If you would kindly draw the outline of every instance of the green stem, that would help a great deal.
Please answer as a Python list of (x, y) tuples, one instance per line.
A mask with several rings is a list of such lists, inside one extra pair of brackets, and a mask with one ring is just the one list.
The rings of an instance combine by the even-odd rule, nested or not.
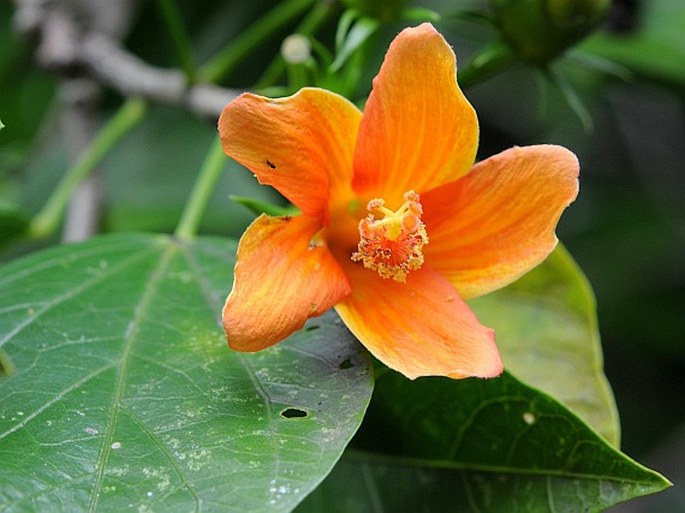
[[(319, 0), (294, 31), (294, 33), (310, 36), (316, 32), (321, 26), (337, 12), (338, 4), (326, 0)], [(284, 59), (279, 53), (272, 61), (261, 76), (254, 85), (254, 90), (260, 90), (274, 85), (284, 73), (286, 66)]]
[(339, 10), (339, 6), (337, 2), (332, 2), (329, 0), (319, 0), (316, 4), (298, 26), (294, 32), (306, 35), (311, 35), (316, 31)]
[(287, 72), (289, 85), (291, 90), (296, 91), (304, 87), (308, 84), (307, 75), (307, 70), (303, 64), (291, 64), (287, 66)]
[(194, 83), (197, 75), (195, 62), (192, 53), (190, 41), (184, 25), (182, 17), (177, 5), (174, 0), (157, 0), (157, 3), (172, 40), (179, 62), (184, 72), (188, 84)]
[(213, 142), (204, 160), (198, 177), (191, 192), (190, 197), (185, 207), (178, 225), (175, 231), (175, 236), (181, 239), (192, 239), (195, 235), (198, 227), (216, 184), (224, 168), (225, 162), (225, 158), (220, 139), (217, 137)]
[(86, 151), (66, 173), (40, 212), (35, 216), (30, 224), (28, 232), (31, 238), (42, 238), (51, 234), (57, 229), (73, 191), (90, 173), (119, 140), (135, 126), (142, 118), (146, 109), (146, 103), (139, 99), (128, 99), (119, 109), (116, 113), (98, 133)]
[(209, 82), (218, 82), (233, 71), (240, 61), (248, 55), (252, 50), (260, 45), (272, 35), (272, 33), (288, 23), (312, 5), (317, 0), (285, 0), (244, 31), (220, 53), (201, 67), (200, 74), (203, 79)]

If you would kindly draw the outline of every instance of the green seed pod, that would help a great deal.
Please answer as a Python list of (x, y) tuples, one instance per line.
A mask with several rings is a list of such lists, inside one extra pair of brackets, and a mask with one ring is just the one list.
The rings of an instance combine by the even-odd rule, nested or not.
[(391, 22), (397, 20), (403, 12), (408, 0), (342, 0), (342, 3), (349, 8), (355, 8), (363, 14), (378, 20), (385, 22)]
[(495, 21), (504, 39), (522, 60), (538, 64), (546, 64), (587, 35), (599, 25), (608, 11), (612, 0), (489, 0), (493, 9)]

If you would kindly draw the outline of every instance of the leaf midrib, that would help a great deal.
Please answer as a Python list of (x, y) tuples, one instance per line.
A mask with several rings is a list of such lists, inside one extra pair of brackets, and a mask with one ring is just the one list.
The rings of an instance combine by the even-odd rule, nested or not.
[[(610, 482), (643, 486), (650, 486), (658, 482), (664, 486), (668, 486), (667, 481), (656, 479), (656, 475), (649, 476), (651, 480), (609, 476), (603, 475), (550, 469), (523, 467), (510, 467), (475, 463), (471, 462), (466, 463), (442, 460), (432, 460), (403, 456), (399, 456), (355, 450), (348, 450), (345, 456), (351, 460), (362, 462), (370, 462), (390, 466), (407, 466), (421, 468), (449, 470), (461, 472), (479, 472), (497, 474), (506, 474), (516, 476), (556, 477), (570, 479), (600, 480)], [(652, 472), (633, 461), (629, 462), (646, 472)]]
[[(111, 406), (110, 415), (105, 432), (101, 453), (98, 457), (98, 463), (90, 499), (87, 511), (91, 513), (95, 512), (101, 492), (108, 460), (111, 453), (114, 433), (121, 408), (127, 379), (129, 366), (133, 349), (137, 340), (138, 329), (149, 307), (168, 266), (174, 254), (177, 250), (177, 246), (168, 243), (163, 248), (159, 256), (159, 261), (149, 274), (149, 278), (134, 312), (133, 318), (127, 328), (124, 338), (124, 343)], [(196, 500), (196, 511), (199, 510), (198, 497), (192, 488), (190, 492)], [(184, 484), (188, 484), (183, 480)]]

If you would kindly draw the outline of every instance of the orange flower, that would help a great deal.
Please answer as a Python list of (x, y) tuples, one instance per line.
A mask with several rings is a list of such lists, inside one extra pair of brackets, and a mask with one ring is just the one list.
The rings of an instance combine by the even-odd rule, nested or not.
[(402, 31), (390, 46), (362, 115), (352, 103), (329, 91), (309, 87), (288, 98), (271, 99), (245, 93), (228, 105), (219, 119), (219, 130), (225, 152), (252, 171), (261, 183), (273, 186), (302, 211), (301, 215), (281, 217), (260, 216), (248, 227), (239, 244), (234, 284), (223, 311), (223, 323), (231, 349), (254, 352), (275, 344), (303, 326), (306, 320), (334, 307), (351, 332), (382, 362), (410, 378), (427, 375), (494, 377), (503, 371), (493, 331), (481, 325), (464, 300), (501, 288), (540, 263), (558, 243), (554, 231), (562, 211), (578, 194), (578, 163), (575, 156), (565, 148), (549, 145), (513, 148), (473, 165), (479, 136), (476, 114), (457, 85), (455, 55), (444, 39), (429, 23)]

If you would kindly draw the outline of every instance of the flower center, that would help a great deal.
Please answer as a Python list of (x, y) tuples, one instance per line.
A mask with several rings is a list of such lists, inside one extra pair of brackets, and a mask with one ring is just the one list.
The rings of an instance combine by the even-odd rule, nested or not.
[(370, 213), (367, 217), (361, 220), (358, 227), (360, 238), (357, 251), (350, 258), (354, 261), (361, 261), (366, 268), (376, 271), (383, 278), (391, 278), (399, 282), (405, 282), (408, 273), (421, 267), (424, 261), (422, 250), (423, 246), (428, 243), (428, 237), (421, 217), (423, 210), (417, 193), (411, 190), (404, 194), (405, 203), (395, 212), (387, 208), (383, 199), (372, 199), (366, 207)]

